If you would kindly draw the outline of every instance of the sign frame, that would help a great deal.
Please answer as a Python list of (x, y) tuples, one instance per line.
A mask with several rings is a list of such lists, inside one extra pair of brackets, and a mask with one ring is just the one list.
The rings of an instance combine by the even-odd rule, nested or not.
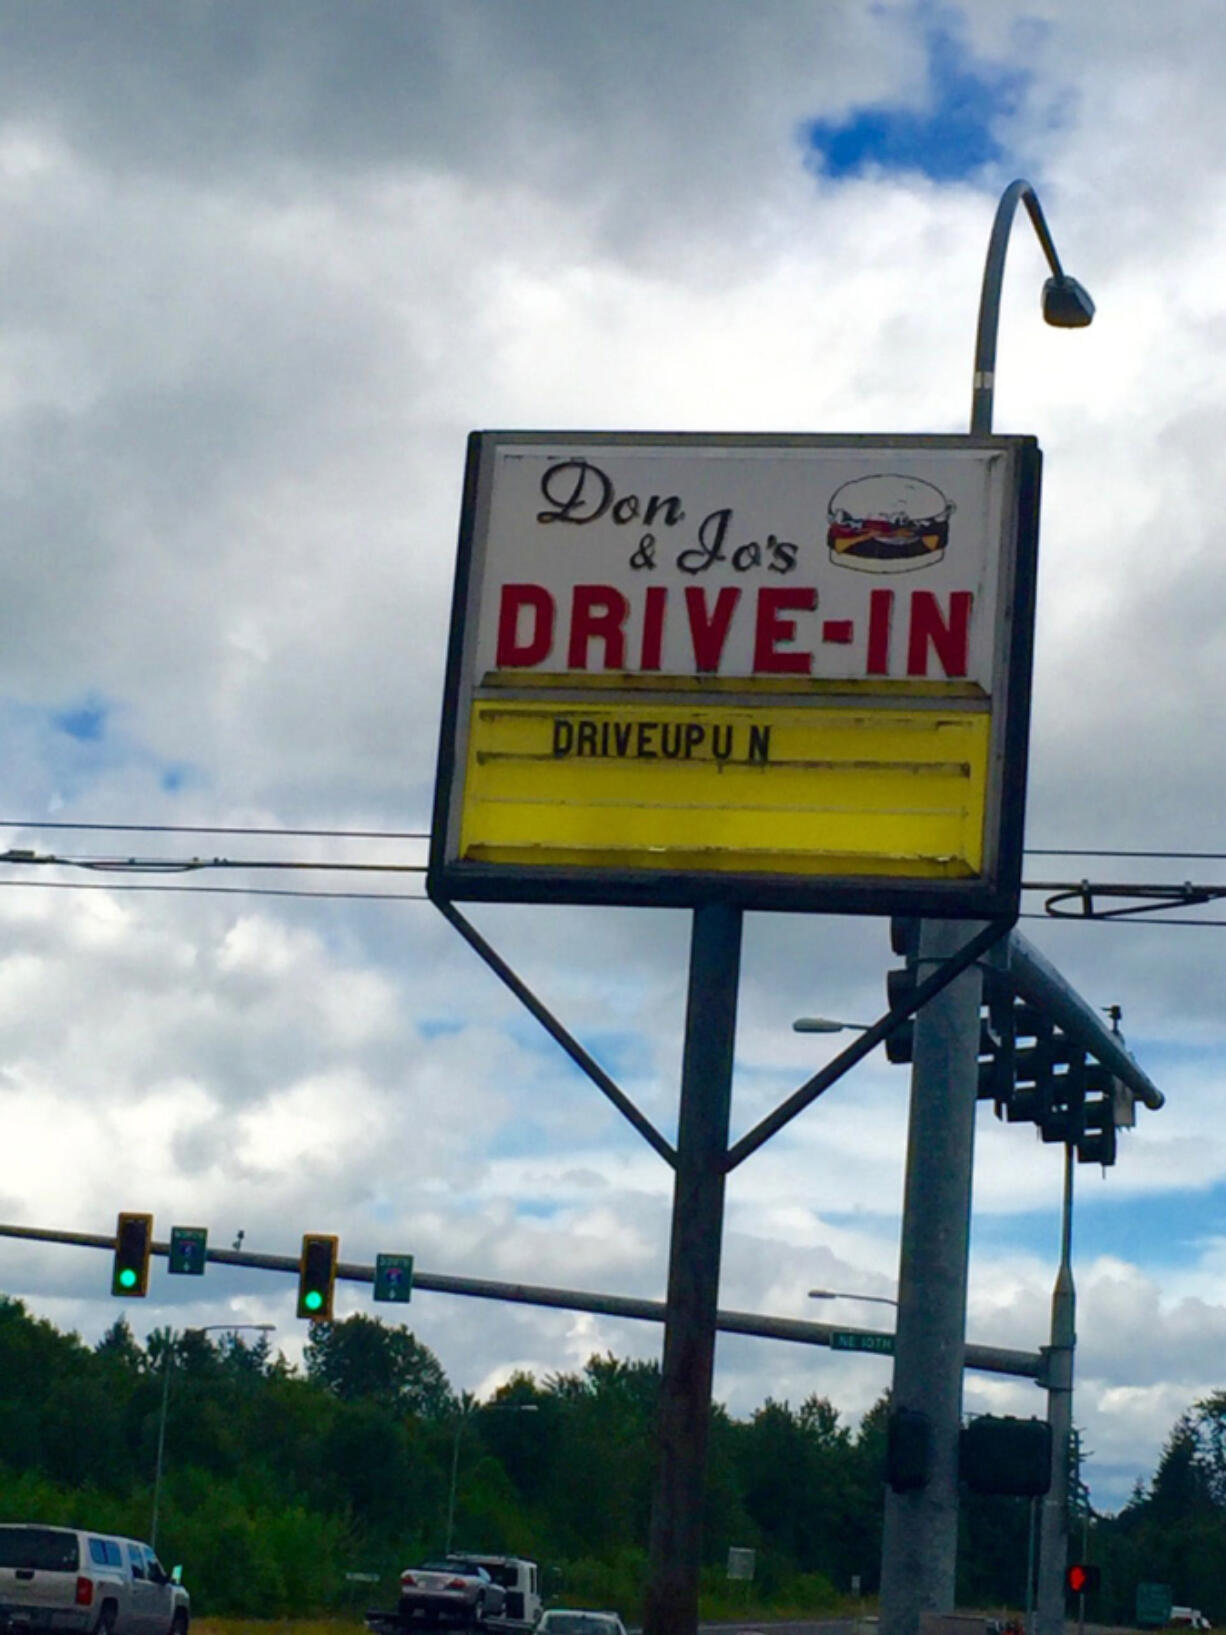
[[(644, 433), (483, 431), (470, 433), (452, 605), (426, 889), (434, 902), (507, 902), (691, 908), (715, 902), (752, 910), (992, 919), (1015, 916), (1019, 908), (1034, 639), (1041, 453), (1033, 436), (965, 435)], [(460, 857), (458, 835), (463, 807), (466, 758), (484, 547), (495, 453), (511, 444), (528, 449), (638, 448), (700, 454), (712, 451), (877, 451), (913, 460), (917, 454), (969, 450), (1007, 454), (1015, 480), (1007, 493), (997, 592), (983, 868), (979, 874), (960, 878), (907, 877), (878, 873), (821, 874), (487, 862)]]

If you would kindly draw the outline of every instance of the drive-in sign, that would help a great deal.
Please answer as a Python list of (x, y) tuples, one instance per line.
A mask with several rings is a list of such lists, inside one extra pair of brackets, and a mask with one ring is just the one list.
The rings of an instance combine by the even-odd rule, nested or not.
[(430, 872), (437, 897), (691, 904), (717, 897), (747, 906), (979, 914), (1007, 911), (1017, 896), (1026, 747), (1039, 457), (1031, 438), (677, 436), (481, 432), (470, 440)]

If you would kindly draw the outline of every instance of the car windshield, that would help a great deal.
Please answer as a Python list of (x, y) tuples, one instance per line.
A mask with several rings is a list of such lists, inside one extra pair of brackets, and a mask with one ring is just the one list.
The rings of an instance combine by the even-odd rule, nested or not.
[(481, 1576), (481, 1570), (455, 1560), (430, 1561), (420, 1570), (447, 1574), (454, 1576), (460, 1574), (467, 1576)]
[(0, 1527), (0, 1567), (9, 1568), (76, 1572), (79, 1564), (78, 1542), (75, 1533), (51, 1529), (32, 1527)]

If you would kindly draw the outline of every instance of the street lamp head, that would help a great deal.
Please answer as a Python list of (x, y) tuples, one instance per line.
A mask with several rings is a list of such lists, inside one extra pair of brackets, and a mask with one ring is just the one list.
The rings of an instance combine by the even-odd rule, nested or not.
[(1086, 327), (1091, 323), (1095, 312), (1095, 305), (1089, 294), (1077, 280), (1066, 274), (1047, 278), (1042, 295), (1042, 311), (1045, 322), (1055, 327), (1070, 328)]
[(832, 1034), (847, 1030), (856, 1031), (867, 1031), (867, 1025), (822, 1017), (801, 1017), (793, 1021), (793, 1030), (799, 1033)]
[(808, 1290), (808, 1298), (827, 1300), (841, 1299), (884, 1304), (897, 1308), (898, 1304), (897, 1299), (873, 1294), (831, 1290), (822, 1288)]

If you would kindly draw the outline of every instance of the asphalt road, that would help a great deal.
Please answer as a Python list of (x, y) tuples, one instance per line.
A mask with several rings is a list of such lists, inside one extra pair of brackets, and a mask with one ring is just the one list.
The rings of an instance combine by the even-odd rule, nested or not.
[(850, 1619), (782, 1622), (746, 1620), (742, 1622), (705, 1623), (699, 1625), (700, 1635), (854, 1635), (856, 1623)]

